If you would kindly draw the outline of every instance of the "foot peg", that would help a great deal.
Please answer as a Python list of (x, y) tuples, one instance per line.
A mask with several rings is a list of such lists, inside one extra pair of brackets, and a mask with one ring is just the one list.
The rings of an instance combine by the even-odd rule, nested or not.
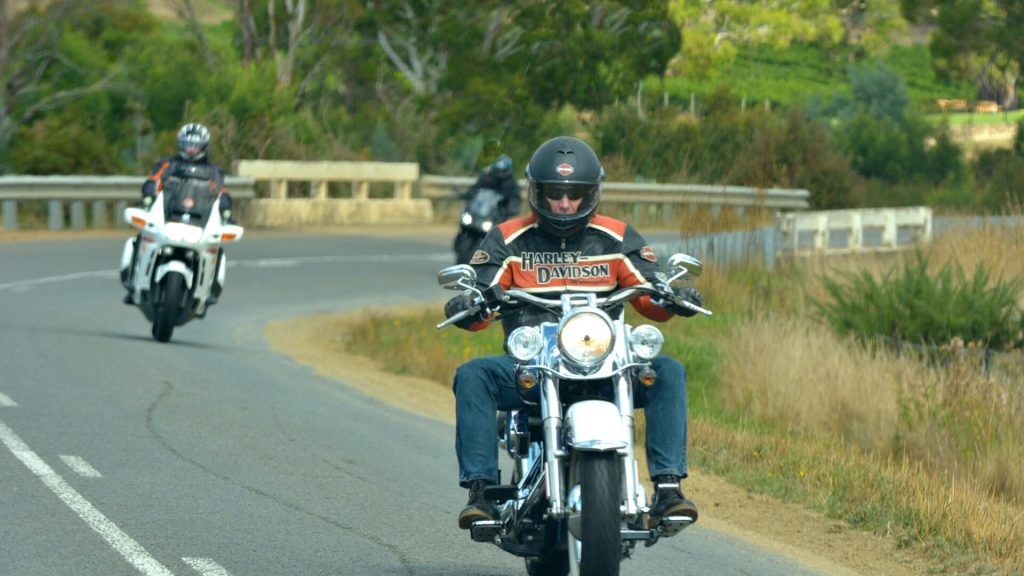
[(693, 524), (695, 520), (688, 516), (669, 516), (661, 519), (660, 523), (656, 526), (656, 530), (664, 537), (670, 537), (677, 534), (687, 527)]
[(499, 520), (481, 520), (473, 523), (470, 529), (472, 541), (481, 542), (493, 542), (495, 538), (499, 535), (503, 527), (503, 523)]
[(507, 485), (491, 485), (486, 487), (484, 491), (484, 496), (489, 500), (496, 502), (500, 504), (510, 500), (514, 500), (518, 495), (518, 486), (513, 484)]

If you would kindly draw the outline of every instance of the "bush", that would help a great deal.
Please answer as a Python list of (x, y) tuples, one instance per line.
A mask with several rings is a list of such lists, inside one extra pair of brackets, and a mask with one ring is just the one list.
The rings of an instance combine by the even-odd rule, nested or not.
[(1024, 278), (992, 280), (990, 271), (980, 262), (969, 279), (957, 261), (947, 262), (934, 276), (930, 274), (928, 257), (917, 251), (914, 257), (906, 260), (901, 273), (896, 274), (896, 268), (890, 269), (879, 282), (870, 272), (853, 273), (840, 271), (841, 280), (825, 277), (823, 283), (832, 301), (811, 300), (825, 318), (838, 332), (868, 339), (880, 336), (933, 346), (948, 343), (955, 337), (993, 349), (1009, 349), (1024, 346), (1023, 325), (1019, 304)]

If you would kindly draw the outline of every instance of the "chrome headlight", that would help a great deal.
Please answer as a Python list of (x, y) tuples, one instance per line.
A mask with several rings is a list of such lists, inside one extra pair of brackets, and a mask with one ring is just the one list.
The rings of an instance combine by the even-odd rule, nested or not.
[(649, 325), (642, 325), (633, 329), (629, 336), (630, 345), (634, 355), (643, 360), (650, 360), (654, 358), (659, 354), (664, 342), (663, 336), (659, 330), (653, 326)]
[(462, 224), (467, 225), (471, 224), (473, 220), (472, 216), (468, 213), (463, 213), (461, 219)]
[(489, 232), (490, 230), (493, 226), (493, 222), (491, 221), (484, 221), (481, 225), (481, 229), (485, 232)]
[(540, 331), (536, 328), (528, 326), (521, 326), (513, 331), (510, 335), (507, 341), (507, 348), (510, 355), (520, 362), (526, 362), (532, 360), (538, 356), (542, 350), (543, 340)]
[(592, 366), (604, 360), (611, 351), (614, 340), (614, 334), (610, 319), (603, 313), (595, 309), (576, 311), (563, 320), (558, 333), (558, 347), (564, 357), (574, 363), (587, 367)]

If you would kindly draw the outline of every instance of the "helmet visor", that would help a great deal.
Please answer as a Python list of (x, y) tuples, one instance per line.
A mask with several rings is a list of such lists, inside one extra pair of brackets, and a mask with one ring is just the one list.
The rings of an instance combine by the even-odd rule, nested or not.
[(568, 197), (569, 200), (575, 201), (596, 196), (599, 185), (588, 183), (552, 183), (536, 182), (534, 185), (538, 196), (551, 201), (559, 201), (564, 197)]

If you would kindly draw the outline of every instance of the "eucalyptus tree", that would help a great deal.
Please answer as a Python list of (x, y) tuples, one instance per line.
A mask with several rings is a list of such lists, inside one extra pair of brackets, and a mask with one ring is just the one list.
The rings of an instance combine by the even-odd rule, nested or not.
[(840, 15), (833, 7), (831, 0), (794, 0), (783, 3), (766, 3), (759, 0), (668, 0), (668, 13), (682, 32), (682, 44), (678, 55), (672, 62), (673, 72), (698, 77), (712, 77), (732, 64), (740, 48), (764, 46), (785, 47), (795, 42), (837, 43), (843, 38), (844, 30)]
[(935, 0), (923, 6), (916, 4), (918, 16), (934, 19), (936, 28), (932, 35), (930, 47), (936, 69), (942, 74), (971, 80), (978, 87), (978, 99), (998, 101), (1004, 109), (1015, 109), (1018, 105), (1018, 89), (1024, 64), (1024, 5), (1021, 0)]

